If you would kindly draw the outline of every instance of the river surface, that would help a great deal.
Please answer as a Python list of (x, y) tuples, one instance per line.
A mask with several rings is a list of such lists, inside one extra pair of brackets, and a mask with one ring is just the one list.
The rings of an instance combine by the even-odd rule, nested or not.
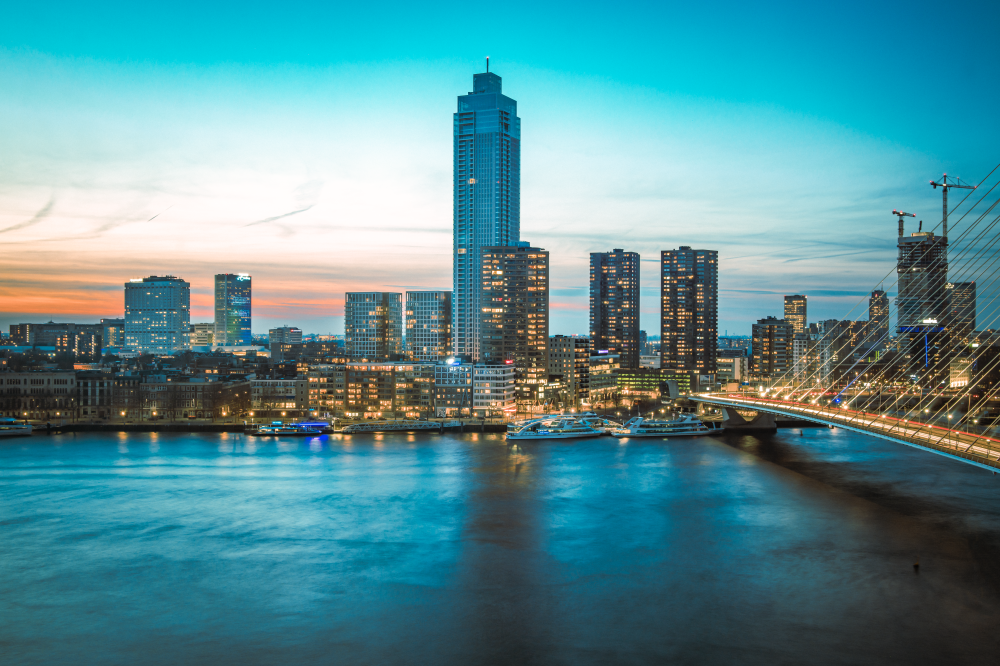
[(227, 434), (69, 434), (0, 441), (0, 664), (997, 664), (1000, 653), (1000, 476), (962, 463), (841, 430), (804, 429), (762, 438), (735, 436), (664, 441), (610, 439), (506, 445), (500, 434), (396, 434), (278, 440)]

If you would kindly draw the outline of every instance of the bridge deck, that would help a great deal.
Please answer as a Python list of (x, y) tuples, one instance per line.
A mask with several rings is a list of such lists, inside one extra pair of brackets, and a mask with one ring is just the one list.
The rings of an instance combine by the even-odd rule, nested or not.
[(689, 396), (691, 400), (717, 406), (768, 412), (802, 419), (868, 434), (993, 470), (1000, 468), (1000, 440), (984, 436), (912, 420), (841, 408), (832, 408), (799, 402), (734, 394), (705, 394)]

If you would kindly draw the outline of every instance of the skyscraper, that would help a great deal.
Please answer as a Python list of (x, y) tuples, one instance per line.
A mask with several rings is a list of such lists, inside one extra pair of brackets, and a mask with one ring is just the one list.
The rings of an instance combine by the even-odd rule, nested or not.
[(615, 249), (611, 252), (590, 254), (590, 337), (594, 349), (603, 350), (619, 355), (621, 368), (638, 368), (641, 351), (639, 335), (639, 254)]
[(405, 320), (407, 348), (411, 357), (423, 361), (439, 361), (452, 354), (451, 333), (451, 323), (452, 307), (450, 291), (406, 291), (406, 313)]
[(502, 94), (501, 77), (488, 72), (473, 75), (473, 92), (458, 97), (457, 111), (453, 117), (453, 188), (453, 310), (452, 323), (454, 354), (476, 360), (480, 358), (481, 321), (480, 290), (481, 248), (488, 246), (509, 246), (519, 242), (520, 180), (520, 123), (516, 101)]
[(125, 317), (125, 345), (142, 352), (166, 355), (186, 347), (190, 328), (190, 283), (174, 276), (152, 277), (132, 279), (124, 285)]
[(247, 274), (216, 274), (215, 279), (215, 319), (212, 345), (251, 345), (251, 277)]
[(868, 338), (865, 345), (870, 349), (875, 348), (885, 349), (888, 344), (889, 320), (889, 298), (884, 290), (879, 289), (873, 291), (870, 296), (868, 317), (869, 323)]
[(548, 355), (549, 255), (546, 250), (532, 247), (526, 242), (520, 242), (515, 246), (501, 246), (483, 247), (481, 256), (482, 324), (481, 356), (484, 362), (495, 364), (514, 364), (518, 399), (522, 401), (535, 401), (539, 389), (544, 388), (548, 379)]
[(683, 245), (679, 250), (661, 251), (661, 368), (712, 373), (716, 371), (718, 277), (718, 252), (709, 250), (695, 250)]
[(792, 325), (795, 334), (805, 334), (807, 326), (807, 297), (804, 295), (786, 295), (784, 298), (784, 318), (786, 322)]
[(345, 301), (345, 343), (346, 353), (349, 358), (373, 361), (393, 360), (392, 357), (400, 354), (402, 350), (402, 301), (400, 293), (384, 292), (348, 292)]
[(754, 378), (759, 381), (765, 381), (779, 378), (793, 367), (794, 355), (793, 343), (794, 339), (794, 326), (782, 319), (767, 317), (752, 325), (752, 336), (751, 373)]
[(950, 360), (945, 352), (948, 347), (948, 334), (945, 324), (949, 309), (946, 286), (948, 272), (947, 237), (935, 237), (934, 232), (914, 232), (908, 237), (900, 235), (898, 239), (897, 273), (898, 277), (897, 320), (900, 349), (907, 361), (905, 374), (920, 378), (921, 383), (935, 384), (947, 378)]
[(956, 282), (947, 284), (949, 311), (946, 324), (954, 340), (959, 341), (968, 341), (976, 328), (976, 319), (977, 291), (975, 282)]

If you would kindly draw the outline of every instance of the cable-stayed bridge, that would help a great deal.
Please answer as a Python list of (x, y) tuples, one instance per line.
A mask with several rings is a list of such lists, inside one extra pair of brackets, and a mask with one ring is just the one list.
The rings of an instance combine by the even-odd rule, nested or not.
[[(1000, 410), (1000, 306), (1000, 215), (993, 212), (1000, 202), (1000, 164), (975, 186), (947, 176), (930, 184), (943, 190), (942, 220), (933, 228), (904, 234), (904, 217), (911, 214), (893, 210), (899, 221), (896, 265), (879, 283), (867, 305), (863, 297), (843, 321), (831, 320), (795, 330), (790, 322), (771, 320), (755, 333), (752, 352), (751, 385), (737, 391), (692, 395), (691, 400), (725, 409), (728, 427), (774, 427), (774, 416), (803, 420), (864, 433), (993, 470), (1000, 468), (1000, 439), (989, 434)], [(947, 192), (953, 187), (968, 194), (949, 212)], [(868, 307), (867, 320), (855, 316)], [(890, 328), (890, 309), (897, 325)], [(895, 291), (891, 305), (886, 294)], [(953, 219), (949, 239), (949, 214)]]

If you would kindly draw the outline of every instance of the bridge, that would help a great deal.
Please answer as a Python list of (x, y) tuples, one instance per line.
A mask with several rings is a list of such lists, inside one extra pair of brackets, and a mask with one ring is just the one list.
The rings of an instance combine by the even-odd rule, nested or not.
[[(911, 419), (836, 406), (825, 406), (812, 403), (738, 393), (712, 393), (688, 395), (691, 401), (723, 408), (727, 413), (726, 425), (738, 424), (751, 429), (755, 427), (774, 428), (774, 416), (783, 416), (858, 432), (929, 452), (994, 471), (1000, 468), (1000, 440), (983, 435)], [(750, 411), (770, 416), (747, 421), (737, 411)]]

